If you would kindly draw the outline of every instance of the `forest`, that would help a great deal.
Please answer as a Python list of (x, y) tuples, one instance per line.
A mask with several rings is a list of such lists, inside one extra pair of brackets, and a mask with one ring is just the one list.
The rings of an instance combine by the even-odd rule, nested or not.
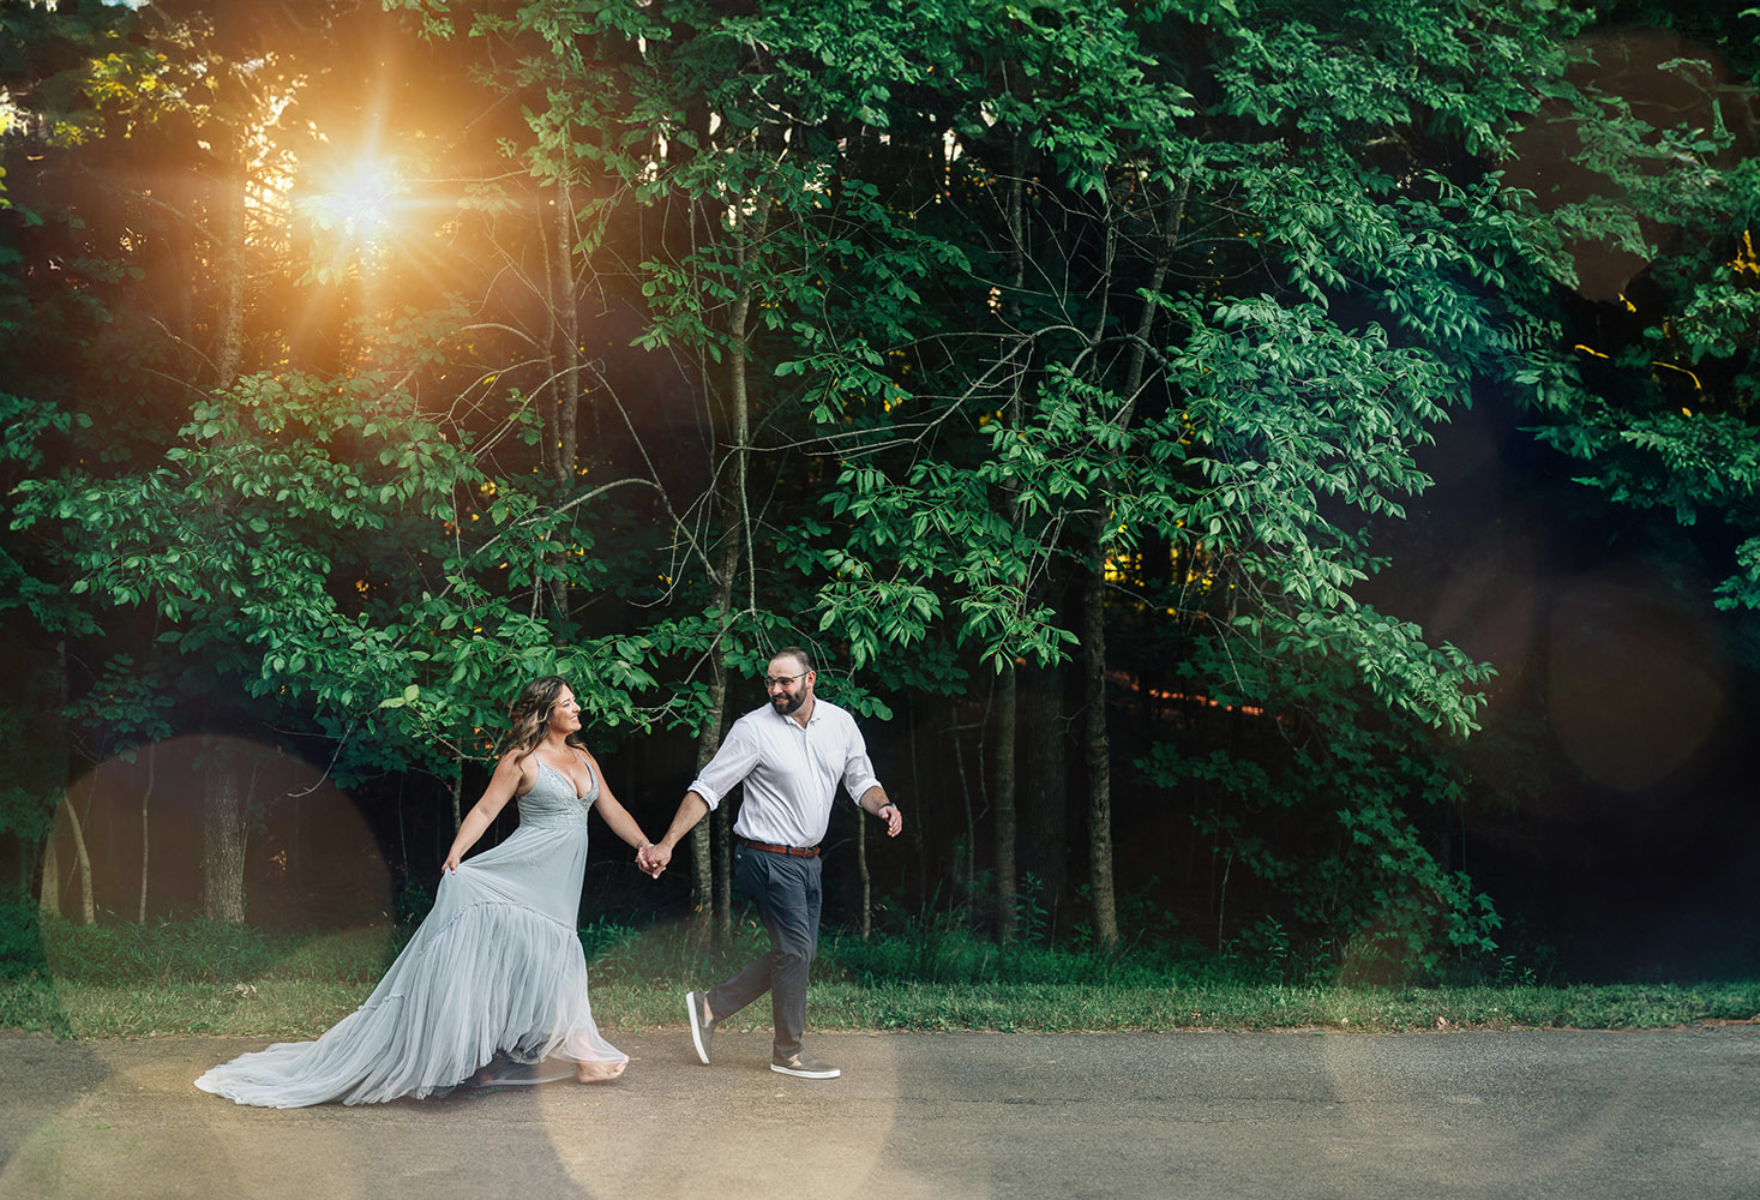
[[(0, 765), (0, 885), (10, 912), (47, 923), (203, 922), (314, 930), (419, 919), (458, 821), (483, 787), (519, 685), (554, 672), (573, 686), (610, 784), (652, 837), (733, 719), (765, 701), (759, 680), (777, 647), (810, 646), (823, 695), (855, 713), (907, 834), (887, 843), (842, 803), (828, 835), (827, 920), (857, 936), (951, 922), (986, 939), (1118, 949), (1162, 942), (1371, 982), (1495, 974), (1615, 980), (1760, 975), (1760, 808), (1750, 765), (1760, 687), (1760, 251), (1760, 10), (1708, 0), (384, 0), (8, 0), (0, 6)], [(730, 935), (729, 804), (656, 883), (597, 833), (582, 914)]]

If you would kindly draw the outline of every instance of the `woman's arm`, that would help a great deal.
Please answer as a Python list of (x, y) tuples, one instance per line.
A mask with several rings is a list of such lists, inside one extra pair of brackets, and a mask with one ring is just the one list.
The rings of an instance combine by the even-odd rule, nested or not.
[(524, 772), (523, 757), (511, 751), (501, 759), (485, 791), (463, 820), (443, 865), (443, 872), (456, 872), (464, 855), (483, 834), (506, 804), (516, 793)]
[(581, 750), (599, 783), (599, 794), (594, 806), (614, 834), (639, 851), (652, 844), (634, 819), (615, 797), (595, 757), (591, 753)]

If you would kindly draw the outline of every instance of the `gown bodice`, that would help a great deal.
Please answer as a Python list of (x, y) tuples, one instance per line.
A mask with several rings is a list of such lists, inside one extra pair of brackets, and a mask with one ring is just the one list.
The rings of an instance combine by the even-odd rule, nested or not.
[(586, 796), (578, 796), (570, 779), (559, 770), (538, 759), (537, 779), (529, 791), (517, 798), (521, 826), (553, 827), (586, 824), (589, 810), (599, 795), (599, 782), (595, 773)]

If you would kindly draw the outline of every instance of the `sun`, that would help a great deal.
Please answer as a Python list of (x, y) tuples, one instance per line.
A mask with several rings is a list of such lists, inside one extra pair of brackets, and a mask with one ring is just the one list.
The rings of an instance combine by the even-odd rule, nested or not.
[(318, 175), (319, 189), (305, 199), (303, 207), (316, 224), (336, 240), (353, 248), (370, 249), (379, 247), (399, 234), (405, 186), (394, 160), (366, 157)]

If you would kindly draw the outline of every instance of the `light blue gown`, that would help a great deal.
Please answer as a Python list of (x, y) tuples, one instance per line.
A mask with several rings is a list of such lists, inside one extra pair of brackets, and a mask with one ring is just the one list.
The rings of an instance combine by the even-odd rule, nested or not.
[(520, 1063), (628, 1062), (627, 1057), (600, 1037), (588, 1000), (588, 971), (576, 927), (588, 845), (588, 813), (600, 790), (596, 775), (587, 796), (577, 796), (567, 776), (540, 761), (537, 782), (517, 801), (521, 824), (508, 839), (443, 875), (433, 909), (364, 1004), (313, 1042), (279, 1043), (216, 1067), (195, 1080), (197, 1087), (243, 1104), (287, 1108), (337, 1101), (352, 1105), (443, 1092), (463, 1082), (499, 1052)]

